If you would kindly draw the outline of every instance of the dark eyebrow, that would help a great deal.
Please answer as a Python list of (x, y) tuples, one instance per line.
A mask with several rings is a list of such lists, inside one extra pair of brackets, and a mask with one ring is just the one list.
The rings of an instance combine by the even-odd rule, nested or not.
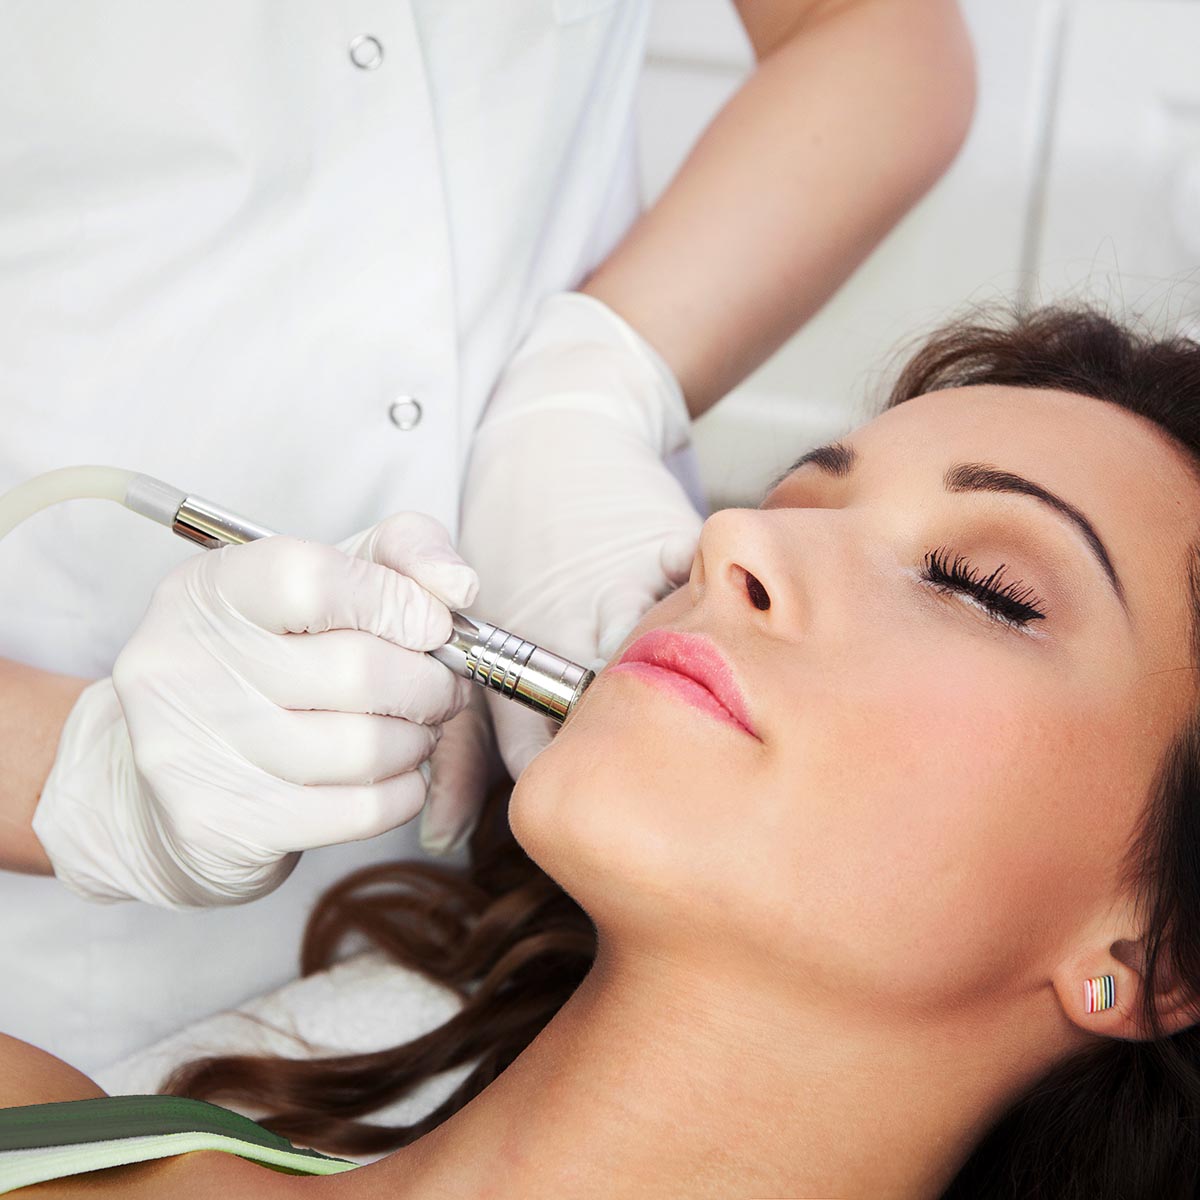
[[(960, 463), (948, 469), (943, 477), (943, 487), (950, 492), (973, 492), (977, 491), (1020, 494), (1034, 498), (1071, 523), (1081, 532), (1091, 551), (1102, 567), (1117, 597), (1128, 616), (1129, 610), (1124, 588), (1102, 540), (1089, 520), (1077, 507), (1038, 484), (1019, 475), (981, 463)], [(770, 490), (798, 468), (811, 463), (830, 476), (844, 477), (850, 474), (859, 458), (854, 448), (838, 441), (809, 450), (772, 482)]]

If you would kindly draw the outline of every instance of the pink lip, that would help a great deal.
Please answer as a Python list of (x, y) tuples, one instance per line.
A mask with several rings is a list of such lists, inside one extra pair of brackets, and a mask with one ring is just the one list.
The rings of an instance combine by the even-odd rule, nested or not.
[(726, 661), (706, 637), (658, 629), (645, 634), (632, 643), (607, 673), (628, 672), (671, 690), (682, 699), (757, 738), (742, 694)]

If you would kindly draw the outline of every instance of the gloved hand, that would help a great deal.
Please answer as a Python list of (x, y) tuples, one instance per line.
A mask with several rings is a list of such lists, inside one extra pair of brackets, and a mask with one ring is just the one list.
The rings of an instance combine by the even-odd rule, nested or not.
[(427, 759), (439, 737), (439, 725), (463, 707), (473, 686), (423, 652), (445, 643), (451, 632), (450, 609), (470, 604), (478, 584), (474, 573), (453, 550), (444, 527), (421, 513), (400, 513), (335, 547), (281, 536), (198, 554), (162, 579), (140, 624), (114, 663), (112, 675), (86, 688), (69, 715), (32, 824), (61, 882), (84, 897), (105, 902), (132, 898), (174, 908), (247, 902), (272, 890), (289, 875), (303, 849), (372, 837), (412, 819), (426, 799)]
[[(595, 297), (565, 292), (548, 298), (496, 387), (473, 440), (463, 497), (459, 548), (480, 574), (480, 591), (472, 613), (587, 666), (600, 667), (656, 599), (687, 579), (703, 521), (664, 462), (667, 455), (689, 442), (689, 416), (679, 386), (665, 361), (622, 319)], [(452, 722), (432, 761), (433, 782), (421, 826), (421, 845), (435, 854), (460, 846), (477, 820), (485, 784), (492, 778), (487, 732), (470, 709)], [(514, 779), (551, 739), (553, 723), (509, 701), (488, 694), (487, 701), (504, 764)]]

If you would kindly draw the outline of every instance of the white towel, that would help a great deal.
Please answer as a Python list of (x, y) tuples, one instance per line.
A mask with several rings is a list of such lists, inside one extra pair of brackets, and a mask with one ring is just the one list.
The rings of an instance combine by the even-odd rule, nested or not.
[[(155, 1094), (176, 1065), (212, 1053), (273, 1053), (294, 1058), (310, 1058), (347, 1053), (369, 1052), (400, 1045), (441, 1025), (462, 1008), (456, 993), (416, 972), (391, 963), (377, 951), (363, 953), (249, 1001), (235, 1010), (222, 1012), (196, 1022), (95, 1074), (97, 1083), (111, 1095)], [(412, 1123), (439, 1105), (476, 1065), (472, 1061), (428, 1079), (406, 1097), (362, 1119), (379, 1124)], [(225, 1106), (255, 1119), (264, 1115), (266, 1110), (220, 1101)], [(384, 1156), (378, 1155), (339, 1155), (364, 1163)]]

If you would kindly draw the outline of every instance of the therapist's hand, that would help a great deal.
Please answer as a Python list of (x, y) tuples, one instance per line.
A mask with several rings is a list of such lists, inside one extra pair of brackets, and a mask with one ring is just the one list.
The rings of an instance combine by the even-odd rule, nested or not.
[(269, 892), (287, 877), (304, 849), (373, 837), (412, 819), (426, 798), (429, 756), (440, 735), (440, 725), (464, 706), (471, 686), (424, 652), (445, 643), (451, 632), (450, 608), (469, 605), (477, 587), (475, 574), (452, 549), (446, 531), (430, 516), (397, 514), (337, 547), (282, 536), (199, 554), (171, 572), (159, 585), (141, 623), (116, 660), (111, 676), (85, 689), (68, 718), (32, 824), (59, 878), (75, 892), (95, 900), (139, 899), (171, 908), (241, 903)]
[[(656, 600), (688, 578), (702, 522), (681, 485), (664, 464), (665, 456), (688, 443), (690, 420), (680, 388), (665, 361), (624, 321), (599, 300), (579, 293), (564, 293), (545, 300), (531, 330), (503, 374), (474, 437), (463, 495), (459, 548), (479, 573), (480, 588), (473, 614), (586, 666), (599, 668)], [(422, 846), (438, 854), (458, 847), (476, 822), (483, 792), (493, 775), (486, 728), (474, 706), (447, 726), (446, 738), (433, 757), (433, 783), (421, 826)], [(555, 725), (529, 710), (488, 693), (487, 700), (503, 762), (514, 779), (550, 740)]]

